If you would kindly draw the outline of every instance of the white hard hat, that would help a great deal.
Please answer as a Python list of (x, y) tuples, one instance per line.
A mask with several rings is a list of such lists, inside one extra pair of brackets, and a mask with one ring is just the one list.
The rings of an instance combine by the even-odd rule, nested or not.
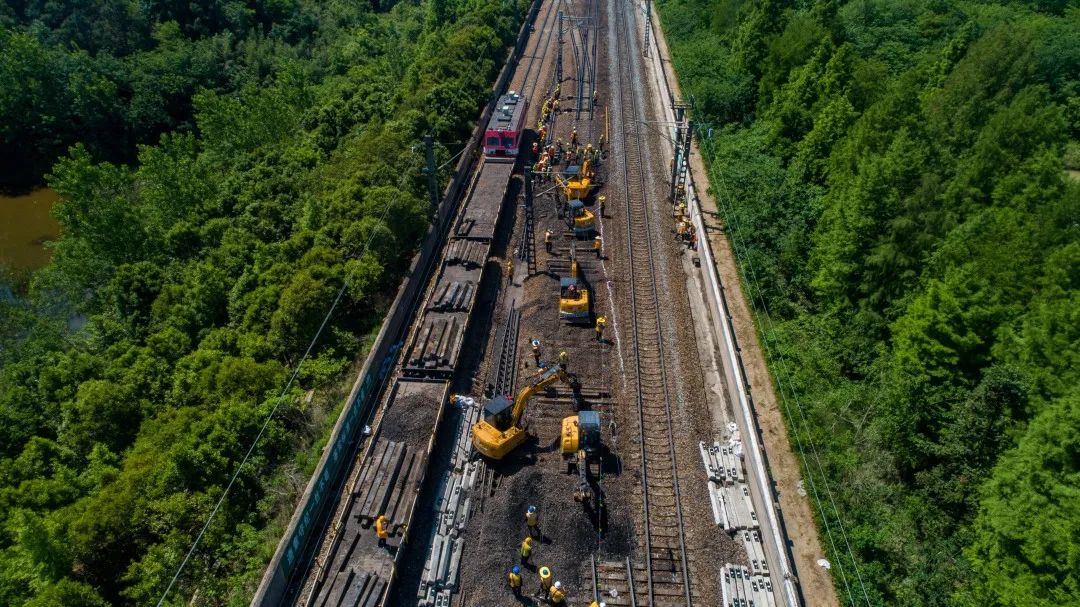
[(604, 602), (600, 602), (599, 605), (599, 607), (606, 607), (606, 603)]
[(555, 588), (560, 589), (561, 589), (561, 583), (560, 581), (556, 581), (554, 585)]

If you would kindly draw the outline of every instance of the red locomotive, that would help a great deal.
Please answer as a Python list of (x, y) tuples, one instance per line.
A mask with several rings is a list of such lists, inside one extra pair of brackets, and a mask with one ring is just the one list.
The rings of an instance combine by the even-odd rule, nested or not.
[(527, 107), (526, 98), (512, 91), (500, 97), (493, 113), (484, 132), (483, 149), (484, 154), (488, 159), (495, 160), (502, 158), (513, 161), (518, 156), (520, 144), (524, 135), (524, 129)]

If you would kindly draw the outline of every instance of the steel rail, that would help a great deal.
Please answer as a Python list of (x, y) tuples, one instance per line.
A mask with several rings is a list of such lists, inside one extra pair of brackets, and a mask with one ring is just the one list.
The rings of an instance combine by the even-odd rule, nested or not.
[[(681, 583), (687, 607), (692, 606), (692, 600), (676, 460), (660, 312), (660, 301), (657, 291), (652, 230), (643, 165), (643, 133), (635, 126), (641, 117), (637, 92), (641, 84), (631, 62), (635, 60), (628, 41), (633, 34), (624, 3), (619, 2), (615, 7), (618, 51), (612, 59), (618, 66), (617, 76), (623, 127), (632, 129), (633, 154), (627, 142), (627, 134), (622, 131), (623, 191), (627, 205), (626, 224), (630, 271), (630, 295), (638, 420), (641, 434), (640, 451), (648, 597), (649, 605), (656, 605), (656, 567), (654, 551), (654, 532), (673, 528), (679, 553), (678, 566), (681, 570)], [(653, 498), (660, 498), (664, 472), (670, 473), (675, 525), (657, 519), (672, 519), (671, 513), (655, 514)], [(658, 470), (660, 458), (666, 458), (671, 469)], [(655, 469), (654, 486), (650, 487), (650, 469)], [(637, 184), (631, 188), (631, 175), (635, 173)], [(644, 250), (636, 251), (641, 239), (645, 242)], [(666, 442), (666, 446), (655, 446), (655, 441)], [(673, 579), (667, 584), (680, 584)], [(671, 569), (677, 564), (671, 559)]]
[[(535, 63), (538, 57), (541, 58), (540, 65), (541, 69), (545, 57), (547, 57), (551, 44), (552, 37), (551, 34), (552, 29), (550, 22), (557, 13), (561, 0), (553, 0), (548, 8), (539, 32), (540, 36), (534, 48), (521, 81), (523, 89), (529, 83)], [(531, 103), (534, 101), (536, 91), (540, 82), (538, 77), (533, 83), (527, 100)]]

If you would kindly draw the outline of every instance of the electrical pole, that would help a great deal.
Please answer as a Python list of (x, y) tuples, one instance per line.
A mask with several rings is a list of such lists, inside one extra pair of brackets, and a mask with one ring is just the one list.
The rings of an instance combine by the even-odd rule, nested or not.
[(681, 167), (685, 160), (684, 140), (689, 129), (685, 126), (685, 118), (688, 105), (681, 103), (673, 103), (672, 106), (675, 119), (674, 148), (674, 156), (671, 165), (670, 185), (669, 198), (674, 203), (676, 197), (676, 193), (682, 171)]
[(645, 0), (645, 6), (644, 10), (645, 16), (644, 52), (644, 57), (649, 57), (649, 52), (651, 29), (651, 0)]
[(530, 165), (524, 168), (524, 204), (527, 209), (531, 208), (533, 205), (533, 173)]
[(582, 43), (580, 65), (578, 66), (577, 87), (576, 111), (575, 120), (580, 121), (584, 103), (584, 87), (585, 81), (584, 74), (586, 73), (588, 40), (588, 31), (584, 24), (579, 24), (578, 27)]
[(433, 144), (433, 137), (430, 135), (425, 135), (424, 140), (426, 155), (426, 167), (425, 171), (427, 178), (427, 182), (433, 208), (437, 209), (439, 205), (439, 197), (437, 181), (437, 172)]
[(682, 162), (683, 166), (680, 178), (684, 181), (689, 173), (689, 162), (692, 145), (692, 138), (694, 130), (694, 123), (691, 119), (687, 124), (684, 135), (684, 139), (682, 145)]
[(557, 85), (562, 83), (563, 77), (563, 25), (564, 15), (560, 9), (557, 14), (558, 46), (556, 68), (556, 81)]

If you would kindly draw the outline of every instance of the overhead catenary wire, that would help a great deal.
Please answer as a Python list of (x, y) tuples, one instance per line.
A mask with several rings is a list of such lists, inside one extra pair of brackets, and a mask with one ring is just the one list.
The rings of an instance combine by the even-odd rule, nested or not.
[[(828, 482), (820, 456), (809, 430), (809, 423), (799, 396), (792, 383), (787, 359), (782, 350), (776, 346), (775, 338), (771, 338), (763, 326), (760, 333), (770, 360), (777, 360), (783, 367), (775, 369), (778, 388), (788, 419), (795, 420), (787, 393), (795, 403), (799, 423), (806, 438), (817, 471), (852, 566), (863, 598), (867, 605), (871, 603), (838, 507)], [(729, 188), (718, 164), (714, 162), (712, 167), (720, 182), (721, 188), (717, 190), (719, 200), (723, 206), (727, 225), (734, 227), (734, 231), (729, 230), (733, 250), (742, 249), (742, 258), (750, 271), (750, 276), (737, 264), (745, 282), (752, 286), (749, 295), (753, 304), (755, 289), (760, 303), (760, 309), (770, 331), (775, 327), (764, 296), (755, 286), (761, 284), (745, 243), (740, 242), (740, 235), (743, 231), (730, 199)], [(839, 554), (825, 510), (803, 443), (801, 433), (797, 430), (794, 435), (814, 498), (822, 515), (822, 520), (834, 553)], [(841, 578), (847, 590), (850, 603), (855, 604), (854, 594), (844, 572), (842, 563), (838, 563)], [(704, 138), (710, 145), (712, 139)]]
[[(270, 412), (266, 417), (259, 430), (204, 523), (157, 603), (158, 607), (162, 606), (195, 552), (211, 523), (220, 509), (244, 467), (250, 459), (256, 447), (283, 403), (285, 397), (298, 376), (303, 364), (307, 360), (350, 284), (354, 272), (350, 272), (346, 276), (329, 309), (309, 343), (303, 355), (294, 368)], [(362, 250), (356, 259), (361, 259), (367, 254), (378, 230), (372, 230), (367, 239)], [(387, 200), (379, 215), (380, 222), (386, 218), (391, 208), (398, 198), (394, 197)], [(419, 167), (418, 161), (403, 171), (398, 184), (398, 189), (402, 188), (409, 173)]]

